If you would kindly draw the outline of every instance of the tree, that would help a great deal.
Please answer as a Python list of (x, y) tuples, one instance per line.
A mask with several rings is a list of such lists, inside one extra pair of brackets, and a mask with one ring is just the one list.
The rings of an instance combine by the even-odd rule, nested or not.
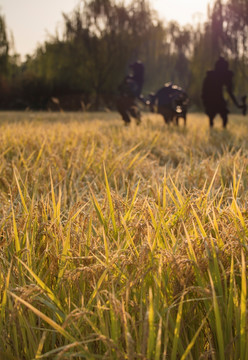
[(212, 52), (214, 60), (221, 54), (225, 56), (229, 60), (236, 75), (235, 75), (236, 83), (240, 89), (241, 92), (247, 91), (248, 69), (248, 0), (228, 0), (222, 3), (221, 0), (216, 0), (210, 13), (210, 17), (212, 40)]
[(5, 75), (7, 75), (8, 65), (8, 57), (9, 47), (9, 43), (7, 35), (6, 26), (4, 17), (0, 14), (0, 74)]

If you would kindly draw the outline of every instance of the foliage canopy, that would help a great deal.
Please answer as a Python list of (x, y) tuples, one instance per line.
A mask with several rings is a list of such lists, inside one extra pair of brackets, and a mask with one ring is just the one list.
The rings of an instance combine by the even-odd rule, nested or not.
[(4, 18), (0, 15), (0, 80), (3, 95), (0, 100), (0, 107), (18, 107), (47, 108), (53, 97), (59, 98), (65, 109), (67, 105), (62, 103), (63, 99), (74, 98), (80, 98), (80, 104), (90, 104), (96, 108), (103, 106), (113, 107), (117, 87), (127, 70), (128, 64), (138, 59), (144, 61), (146, 72), (144, 90), (145, 94), (157, 89), (166, 82), (171, 81), (185, 88), (195, 106), (201, 107), (200, 93), (201, 86), (206, 70), (212, 67), (216, 59), (221, 55), (228, 59), (235, 73), (236, 86), (239, 95), (247, 91), (248, 25), (248, 0), (229, 0), (225, 2), (217, 0), (209, 10), (208, 20), (204, 24), (181, 26), (175, 21), (163, 23), (148, 0), (140, 0), (127, 3), (110, 0), (86, 0), (81, 3), (69, 14), (63, 14), (63, 36), (56, 35), (50, 38), (42, 45), (19, 66), (9, 54), (9, 42)]

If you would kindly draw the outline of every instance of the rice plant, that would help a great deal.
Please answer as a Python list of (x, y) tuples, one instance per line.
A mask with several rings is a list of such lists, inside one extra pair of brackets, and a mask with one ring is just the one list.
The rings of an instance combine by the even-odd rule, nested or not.
[(181, 127), (166, 127), (159, 116), (146, 115), (141, 126), (124, 127), (117, 114), (74, 113), (1, 113), (0, 170), (0, 313), (0, 359), (129, 359), (248, 359), (247, 310), (248, 162), (247, 119), (232, 115), (228, 130), (223, 131), (218, 123), (214, 130), (209, 132), (207, 118), (200, 114), (190, 114), (187, 129)]

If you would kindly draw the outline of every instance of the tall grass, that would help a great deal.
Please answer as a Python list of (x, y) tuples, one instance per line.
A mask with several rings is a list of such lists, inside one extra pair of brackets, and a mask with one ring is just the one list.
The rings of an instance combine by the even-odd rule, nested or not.
[(0, 231), (0, 359), (156, 359), (248, 359), (247, 314), (247, 258), (248, 214), (247, 207), (248, 161), (247, 120), (233, 115), (228, 130), (223, 131), (218, 123), (213, 131), (209, 131), (206, 117), (199, 114), (190, 115), (187, 128), (166, 127), (159, 116), (147, 116), (140, 127), (133, 125), (126, 129), (116, 114), (63, 114), (1, 113), (0, 118), (0, 210), (1, 214)]

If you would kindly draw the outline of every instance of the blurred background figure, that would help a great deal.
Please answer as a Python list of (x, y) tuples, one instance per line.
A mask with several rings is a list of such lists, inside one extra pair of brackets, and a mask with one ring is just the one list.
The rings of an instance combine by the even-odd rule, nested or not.
[(229, 70), (228, 62), (222, 57), (218, 57), (220, 58), (216, 61), (214, 70), (208, 71), (203, 82), (202, 91), (202, 99), (206, 114), (208, 115), (210, 123), (210, 127), (213, 127), (214, 123), (214, 119), (217, 114), (221, 116), (224, 129), (226, 127), (228, 120), (228, 115), (229, 111), (227, 107), (227, 103), (225, 99), (224, 100), (223, 92), (225, 88), (233, 102), (237, 107), (242, 109), (245, 116), (246, 112), (246, 95), (242, 99), (242, 104), (239, 104), (233, 92), (233, 72)]
[(137, 104), (137, 100), (141, 99), (141, 93), (144, 81), (144, 66), (141, 61), (137, 61), (130, 65), (129, 64), (130, 72), (124, 79), (122, 83), (118, 86), (119, 95), (117, 101), (117, 109), (122, 117), (122, 118), (127, 126), (131, 121), (130, 116), (136, 118), (136, 125), (140, 124), (141, 120), (141, 114)]
[(186, 125), (186, 120), (188, 104), (189, 100), (188, 96), (184, 90), (180, 87), (171, 83), (166, 83), (163, 87), (158, 90), (155, 94), (150, 94), (149, 99), (147, 103), (149, 105), (152, 112), (156, 112), (160, 114), (164, 117), (165, 123), (169, 124), (171, 122), (175, 121), (177, 125), (180, 117), (184, 119), (184, 125)]

